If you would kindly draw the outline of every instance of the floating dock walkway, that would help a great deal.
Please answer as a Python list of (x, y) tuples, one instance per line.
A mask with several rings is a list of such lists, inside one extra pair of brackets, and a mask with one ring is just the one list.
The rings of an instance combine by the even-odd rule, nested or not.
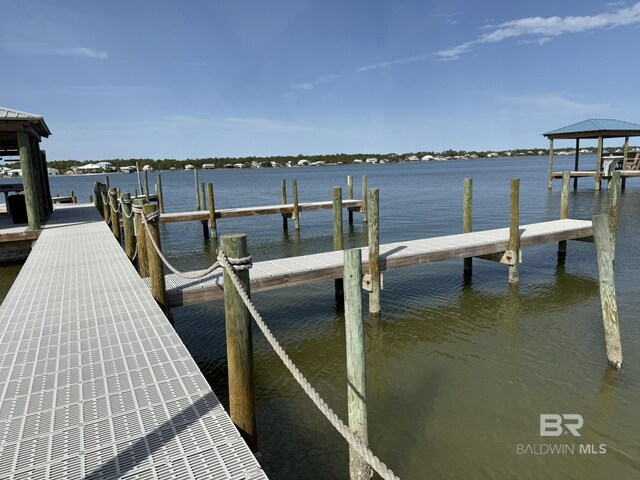
[[(400, 242), (379, 245), (381, 270), (389, 270), (453, 259), (496, 254), (506, 251), (508, 247), (510, 228), (498, 229)], [(251, 292), (276, 289), (343, 277), (343, 251), (334, 251), (324, 253), (258, 262), (254, 263), (250, 273)], [(593, 236), (592, 222), (572, 219), (559, 220), (520, 226), (520, 246), (526, 247), (569, 240), (588, 239)], [(218, 271), (202, 280), (188, 280), (175, 274), (165, 275), (167, 296), (170, 306), (192, 305), (223, 297), (223, 279), (222, 272)], [(368, 265), (368, 248), (362, 248), (363, 268)]]
[(0, 309), (0, 479), (206, 479), (262, 479), (266, 476), (178, 336), (93, 205), (70, 205), (56, 207)]

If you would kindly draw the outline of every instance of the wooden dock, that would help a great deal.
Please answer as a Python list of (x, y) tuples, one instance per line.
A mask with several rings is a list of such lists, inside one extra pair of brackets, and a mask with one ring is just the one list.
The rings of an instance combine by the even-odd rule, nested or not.
[[(498, 254), (507, 250), (509, 239), (509, 228), (498, 229), (400, 242), (380, 245), (381, 270), (389, 270), (453, 259)], [(250, 273), (251, 292), (283, 288), (342, 277), (343, 265), (343, 251), (323, 253), (254, 263)], [(566, 219), (520, 226), (521, 248), (569, 240), (590, 239), (593, 235), (592, 225), (590, 221)], [(187, 280), (175, 274), (165, 275), (168, 301), (171, 306), (191, 305), (222, 298), (223, 294), (222, 272), (218, 271), (212, 275), (202, 280)], [(362, 248), (363, 266), (367, 267), (368, 249)]]
[[(294, 211), (294, 203), (289, 204), (282, 204), (253, 207), (248, 207), (219, 209), (214, 212), (217, 219), (246, 217), (250, 216), (283, 214), (284, 215), (293, 215)], [(160, 223), (188, 222), (189, 221), (206, 221), (210, 219), (210, 214), (209, 210), (201, 210), (187, 212), (165, 213), (160, 215)], [(333, 207), (333, 201), (322, 201), (320, 202), (313, 202), (299, 203), (298, 208), (300, 212), (324, 210), (331, 210)], [(343, 208), (358, 211), (362, 208), (363, 203), (362, 200), (350, 200), (346, 199), (342, 201)]]
[[(579, 170), (577, 171), (570, 171), (568, 175), (572, 178), (584, 178), (588, 177), (595, 178), (597, 172), (593, 171)], [(620, 173), (621, 178), (635, 178), (640, 177), (640, 170), (621, 170)], [(552, 179), (561, 179), (563, 175), (563, 172), (556, 172), (558, 171), (552, 173)], [(606, 180), (610, 180), (613, 176), (603, 174), (600, 179)]]
[(32, 478), (45, 479), (258, 479), (267, 478), (182, 342), (93, 205), (62, 205), (56, 207), (0, 309), (0, 479), (7, 480)]

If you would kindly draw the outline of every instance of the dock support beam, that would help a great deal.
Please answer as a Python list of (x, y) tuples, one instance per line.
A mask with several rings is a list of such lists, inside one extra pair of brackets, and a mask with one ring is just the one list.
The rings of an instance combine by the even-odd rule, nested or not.
[[(464, 178), (463, 199), (463, 233), (472, 233), (472, 195), (473, 183), (471, 178)], [(464, 259), (463, 274), (465, 279), (469, 280), (472, 275), (472, 258), (470, 257)]]
[[(282, 179), (281, 186), (281, 197), (282, 203), (283, 205), (287, 204), (287, 198), (286, 179)], [(282, 214), (283, 230), (287, 231), (288, 229), (288, 219), (287, 214), (284, 213)]]
[[(574, 171), (578, 171), (579, 169), (579, 156), (580, 140), (576, 139), (575, 155), (574, 170)], [(578, 176), (574, 177), (574, 182), (573, 189), (577, 191), (577, 188)]]
[(621, 345), (618, 314), (614, 278), (612, 240), (610, 234), (609, 218), (605, 215), (597, 215), (592, 218), (594, 238), (597, 254), (600, 296), (608, 364), (617, 370), (621, 370), (623, 361)]
[(162, 214), (165, 212), (164, 207), (164, 203), (162, 187), (161, 175), (159, 172), (157, 175), (156, 191), (157, 201), (160, 213)]
[(111, 225), (111, 229), (116, 239), (120, 242), (120, 225), (118, 209), (118, 205), (117, 188), (110, 188), (108, 191), (108, 195), (110, 211)]
[(554, 149), (554, 140), (550, 138), (549, 157), (548, 178), (548, 189), (550, 190), (552, 189), (553, 175)]
[(131, 195), (128, 193), (121, 193), (122, 215), (122, 219), (124, 235), (125, 252), (128, 258), (132, 260), (135, 254), (135, 246), (136, 248), (135, 240), (134, 221), (132, 213), (132, 206)]
[(198, 174), (197, 169), (194, 169), (195, 190), (196, 205), (196, 209), (200, 211), (200, 200), (199, 187)]
[[(347, 178), (348, 194), (348, 198), (349, 200), (353, 200), (354, 196), (353, 183), (353, 176), (349, 175)], [(353, 225), (353, 212), (350, 208), (348, 214), (348, 221), (349, 225)]]
[(367, 222), (367, 191), (368, 193), (367, 184), (367, 176), (365, 175), (363, 176), (362, 177), (362, 202), (361, 211), (363, 216), (362, 219), (363, 222)]
[[(569, 219), (569, 194), (570, 176), (570, 172), (564, 171), (562, 179), (561, 204), (560, 213), (560, 219)], [(558, 262), (562, 263), (566, 257), (567, 245), (567, 241), (563, 240), (558, 243)]]
[[(344, 265), (345, 297), (344, 301), (347, 371), (348, 417), (349, 428), (366, 444), (368, 443), (366, 384), (365, 358), (364, 343), (364, 328), (363, 324), (361, 284), (362, 274), (361, 253), (359, 249), (344, 250)], [(369, 480), (373, 474), (371, 468), (351, 446), (349, 452), (349, 468), (351, 480)]]
[(601, 189), (602, 165), (603, 165), (603, 137), (599, 135), (598, 139), (597, 156), (596, 162), (595, 183), (595, 190), (598, 191)]
[[(203, 211), (207, 211), (207, 198), (205, 192), (205, 185), (203, 181), (200, 185), (199, 195), (200, 201), (200, 206), (199, 210)], [(201, 222), (203, 233), (204, 240), (209, 238), (209, 226), (207, 220), (202, 220)]]
[[(334, 251), (339, 251), (344, 249), (343, 230), (342, 199), (342, 187), (333, 187), (333, 247)], [(341, 278), (335, 280), (335, 296), (336, 302), (339, 306), (343, 304), (344, 298), (343, 279)]]
[[(256, 415), (255, 410), (255, 393), (253, 375), (253, 352), (251, 322), (250, 314), (233, 284), (228, 273), (225, 268), (224, 273), (224, 283), (227, 287), (224, 291), (228, 372), (230, 417), (240, 432), (244, 440), (253, 452), (257, 451)], [(247, 241), (246, 234), (234, 234), (221, 236), (221, 247), (228, 258), (243, 258), (248, 256)], [(250, 296), (249, 270), (235, 270), (246, 293)]]
[(146, 204), (142, 208), (142, 213), (148, 218), (147, 223), (149, 227), (150, 233), (145, 231), (147, 233), (146, 238), (147, 262), (151, 286), (151, 294), (167, 317), (169, 313), (169, 306), (167, 301), (165, 283), (164, 266), (162, 261), (152, 242), (151, 235), (159, 250), (161, 247), (159, 229), (158, 218), (149, 218), (158, 213), (158, 205)]
[(211, 238), (213, 242), (213, 247), (216, 251), (218, 247), (218, 242), (217, 225), (215, 205), (213, 185), (212, 183), (208, 183), (209, 210), (210, 215), (209, 218), (209, 225)]
[(612, 259), (615, 260), (616, 240), (616, 235), (618, 215), (619, 199), (621, 188), (621, 175), (619, 170), (613, 172), (609, 199), (609, 224), (611, 240), (612, 246), (611, 244)]
[(380, 270), (379, 239), (379, 189), (371, 189), (369, 193), (368, 230), (368, 252), (369, 256), (368, 261), (370, 289), (369, 294), (369, 312), (373, 314), (379, 314), (381, 309), (380, 302), (381, 279)]
[(22, 172), (24, 194), (25, 198), (29, 230), (41, 230), (41, 220), (37, 200), (37, 188), (35, 178), (35, 170), (33, 165), (29, 135), (26, 131), (18, 131), (17, 136), (20, 160), (20, 164)]
[[(623, 171), (627, 170), (628, 166), (629, 144), (629, 138), (627, 135), (625, 138), (623, 150), (623, 164), (622, 169)], [(621, 189), (624, 190), (626, 185), (626, 178), (622, 178), (621, 183)]]
[(517, 284), (519, 280), (520, 237), (519, 232), (519, 179), (511, 179), (510, 204), (510, 228), (509, 245), (508, 247), (511, 252), (512, 257), (509, 266), (509, 273), (508, 278), (509, 284)]
[(295, 230), (300, 230), (299, 209), (299, 202), (297, 185), (297, 181), (295, 178), (292, 180), (293, 200), (293, 208), (294, 224)]
[[(145, 229), (142, 223), (141, 214), (139, 213), (145, 203), (143, 198), (135, 198), (133, 202), (135, 221), (135, 229), (137, 240), (138, 251), (137, 255), (138, 263), (138, 271), (141, 277), (141, 278), (149, 277), (147, 259), (147, 245)], [(139, 210), (136, 214), (135, 210)]]

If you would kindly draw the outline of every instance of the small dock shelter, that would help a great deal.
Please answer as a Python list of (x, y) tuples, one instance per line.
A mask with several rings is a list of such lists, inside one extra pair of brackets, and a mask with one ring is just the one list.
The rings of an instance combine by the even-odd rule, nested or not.
[[(629, 145), (629, 138), (640, 136), (640, 124), (611, 119), (590, 119), (542, 134), (550, 141), (549, 153), (548, 188), (552, 189), (552, 182), (554, 178), (562, 178), (562, 172), (553, 172), (554, 148), (554, 139), (575, 139), (575, 161), (574, 170), (570, 172), (570, 177), (574, 179), (574, 189), (577, 189), (577, 177), (595, 177), (595, 190), (600, 190), (602, 179), (610, 180), (612, 174), (616, 167), (621, 166), (622, 187), (624, 188), (626, 178), (635, 177), (640, 177), (640, 153), (636, 153), (634, 158), (630, 158)], [(590, 171), (584, 170), (579, 170), (580, 139), (597, 139), (598, 143), (595, 169)], [(604, 138), (624, 138), (624, 146), (621, 156), (603, 156)]]
[(53, 210), (53, 204), (51, 198), (45, 150), (39, 149), (42, 138), (50, 137), (51, 133), (45, 121), (43, 116), (11, 109), (4, 107), (0, 107), (0, 159), (19, 156), (22, 178), (22, 185), (15, 184), (13, 190), (17, 195), (20, 191), (24, 191), (28, 229), (32, 231), (40, 230), (41, 226)]

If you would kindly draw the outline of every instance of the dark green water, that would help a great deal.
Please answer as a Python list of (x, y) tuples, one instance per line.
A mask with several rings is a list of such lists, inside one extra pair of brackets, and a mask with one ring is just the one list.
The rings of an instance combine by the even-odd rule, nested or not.
[[(639, 411), (636, 404), (640, 394), (640, 328), (636, 317), (640, 307), (637, 246), (640, 218), (640, 182), (631, 180), (621, 198), (615, 271), (625, 368), (621, 375), (607, 369), (599, 302), (594, 244), (570, 241), (565, 267), (557, 268), (556, 244), (524, 250), (518, 291), (508, 290), (506, 266), (475, 260), (472, 284), (463, 281), (461, 260), (385, 273), (381, 317), (366, 320), (366, 348), (370, 444), (374, 452), (402, 478), (573, 478), (577, 479), (630, 478), (640, 477)], [(360, 197), (359, 176), (367, 174), (369, 187), (381, 189), (380, 235), (382, 243), (461, 232), (463, 177), (474, 178), (474, 230), (503, 227), (508, 225), (509, 178), (521, 178), (521, 223), (530, 223), (559, 218), (560, 183), (549, 193), (546, 187), (546, 159), (484, 160), (432, 163), (290, 169), (199, 171), (201, 181), (214, 182), (218, 208), (280, 203), (280, 179), (297, 177), (301, 201), (330, 200), (332, 185), (346, 186), (346, 175), (354, 174), (356, 197)], [(345, 478), (347, 474), (347, 445), (320, 414), (289, 375), (256, 329), (254, 333), (259, 441), (263, 466), (271, 478)], [(338, 414), (346, 420), (346, 372), (343, 318), (334, 305), (333, 281), (314, 285), (256, 294), (252, 297), (261, 313), (294, 361)], [(220, 221), (219, 233), (247, 232), (254, 261), (331, 250), (331, 213), (326, 211), (301, 216), (302, 232), (283, 233), (279, 216)], [(173, 309), (176, 328), (223, 403), (227, 403), (223, 304), (217, 301), (202, 305)], [(182, 269), (204, 268), (215, 257), (198, 223), (162, 225), (163, 251)], [(162, 173), (168, 212), (195, 208), (193, 174), (188, 172)], [(571, 193), (570, 217), (584, 219), (607, 209), (608, 192), (594, 193), (592, 180), (584, 179), (580, 190)], [(581, 414), (585, 420), (579, 436), (540, 437), (538, 416), (549, 413)], [(95, 177), (73, 178), (51, 178), (52, 193), (74, 190), (81, 200), (87, 200)], [(349, 247), (367, 243), (359, 214), (352, 229), (345, 227)], [(519, 454), (519, 446), (530, 445), (540, 453), (540, 445), (565, 446), (563, 454)], [(137, 187), (135, 175), (113, 175), (110, 183), (127, 191)], [(580, 444), (606, 445), (604, 454), (580, 454)], [(558, 157), (556, 169), (569, 168), (572, 159)]]

